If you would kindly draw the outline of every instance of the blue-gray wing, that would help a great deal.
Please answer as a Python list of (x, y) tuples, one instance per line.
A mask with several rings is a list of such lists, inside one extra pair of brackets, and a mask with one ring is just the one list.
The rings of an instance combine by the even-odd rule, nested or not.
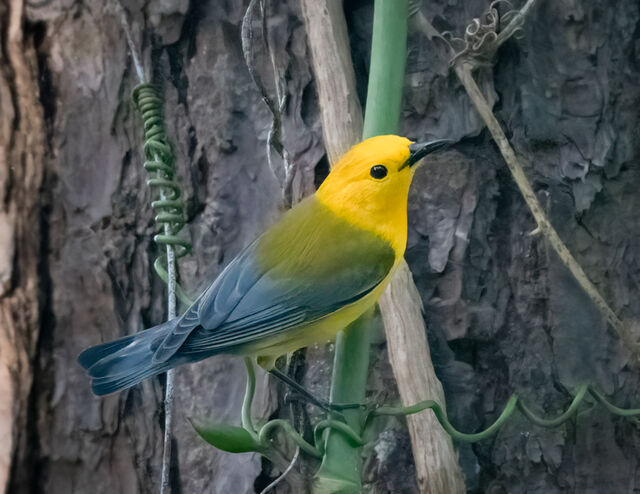
[(280, 242), (275, 231), (275, 240), (263, 235), (234, 259), (213, 283), (183, 315), (174, 330), (159, 345), (154, 354), (154, 361), (165, 361), (177, 352), (187, 355), (211, 352), (261, 339), (322, 318), (358, 300), (370, 292), (386, 278), (395, 261), (395, 253), (389, 244), (371, 233), (354, 228), (337, 217), (318, 225), (297, 225), (299, 234), (285, 242)]
[(170, 359), (196, 329), (215, 328), (222, 324), (237, 305), (259, 279), (260, 275), (251, 261), (252, 254), (255, 250), (256, 242), (254, 242), (230, 263), (216, 279), (197, 299), (180, 318), (174, 330), (162, 340), (156, 343), (153, 360), (157, 362), (164, 362)]

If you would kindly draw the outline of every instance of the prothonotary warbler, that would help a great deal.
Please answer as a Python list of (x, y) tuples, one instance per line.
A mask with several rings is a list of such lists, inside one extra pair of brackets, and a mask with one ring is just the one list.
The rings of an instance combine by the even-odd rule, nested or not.
[(94, 394), (103, 395), (124, 389), (181, 364), (195, 362), (220, 353), (255, 356), (264, 368), (271, 370), (277, 357), (313, 343), (333, 339), (338, 331), (346, 327), (374, 304), (382, 293), (404, 254), (407, 237), (407, 199), (416, 164), (426, 155), (445, 146), (449, 142), (441, 140), (416, 145), (404, 137), (388, 135), (370, 138), (355, 146), (341, 158), (314, 195), (303, 200), (238, 255), (180, 317), (141, 332), (90, 348), (81, 353), (77, 361), (88, 370)]

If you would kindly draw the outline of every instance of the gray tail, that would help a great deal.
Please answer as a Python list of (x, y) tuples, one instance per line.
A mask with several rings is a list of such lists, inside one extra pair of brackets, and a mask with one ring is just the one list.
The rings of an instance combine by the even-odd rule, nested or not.
[(174, 319), (141, 332), (106, 343), (88, 348), (79, 355), (78, 362), (87, 370), (92, 380), (92, 390), (97, 395), (105, 395), (131, 387), (148, 378), (166, 371), (179, 364), (172, 359), (166, 362), (153, 362), (154, 351), (175, 326), (178, 320)]

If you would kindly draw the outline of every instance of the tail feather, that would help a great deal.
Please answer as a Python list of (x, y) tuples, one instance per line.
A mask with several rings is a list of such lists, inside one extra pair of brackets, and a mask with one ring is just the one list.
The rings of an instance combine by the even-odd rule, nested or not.
[(77, 358), (78, 362), (83, 368), (88, 370), (91, 366), (103, 358), (115, 352), (128, 345), (134, 339), (136, 335), (130, 335), (117, 339), (113, 341), (91, 347), (83, 351)]
[(78, 361), (88, 372), (92, 380), (92, 388), (95, 394), (102, 395), (112, 393), (133, 386), (145, 379), (166, 371), (182, 362), (177, 359), (172, 359), (167, 362), (153, 362), (154, 350), (158, 345), (176, 325), (177, 318), (160, 325), (120, 339), (89, 348), (80, 354)]
[(118, 376), (105, 376), (92, 379), (92, 390), (95, 394), (100, 396), (109, 394), (129, 388), (152, 376), (160, 374), (170, 369), (174, 366), (172, 363), (166, 362), (161, 365), (154, 364), (140, 369), (130, 374)]

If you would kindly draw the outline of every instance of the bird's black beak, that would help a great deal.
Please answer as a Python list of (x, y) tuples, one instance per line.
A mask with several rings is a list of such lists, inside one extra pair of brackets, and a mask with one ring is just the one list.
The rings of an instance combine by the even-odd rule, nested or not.
[(410, 156), (406, 163), (402, 167), (408, 166), (411, 167), (418, 163), (425, 156), (436, 151), (447, 148), (455, 142), (453, 140), (441, 139), (423, 143), (414, 143), (409, 146)]

